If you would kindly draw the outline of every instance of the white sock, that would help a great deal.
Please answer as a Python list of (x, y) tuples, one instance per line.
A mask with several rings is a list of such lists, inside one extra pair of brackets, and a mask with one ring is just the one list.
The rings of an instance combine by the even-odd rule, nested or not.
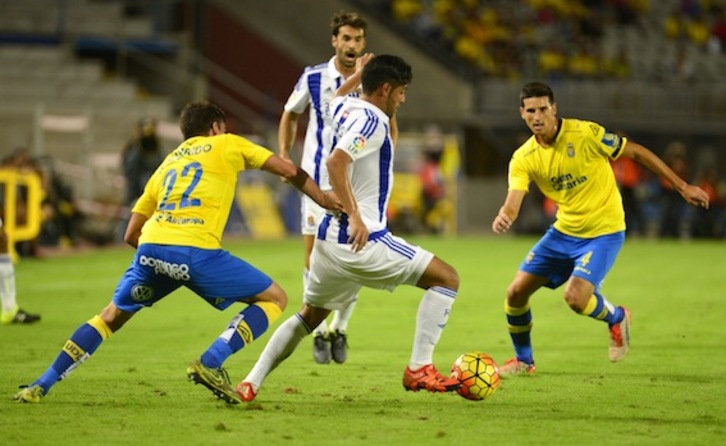
[(330, 331), (333, 332), (337, 331), (346, 332), (350, 318), (356, 305), (357, 299), (356, 295), (356, 300), (350, 303), (345, 309), (339, 310), (333, 312), (333, 318), (330, 325)]
[(302, 320), (299, 314), (295, 314), (280, 324), (273, 334), (253, 367), (243, 381), (251, 384), (255, 392), (260, 388), (268, 374), (272, 372), (277, 366), (290, 356), (304, 337), (310, 334), (309, 328)]
[(0, 297), (3, 313), (11, 313), (17, 310), (15, 278), (14, 267), (9, 254), (0, 254)]
[(432, 287), (425, 292), (418, 309), (412, 354), (409, 364), (410, 370), (416, 370), (425, 365), (433, 363), (433, 353), (436, 345), (446, 324), (453, 304), (456, 296), (457, 292), (448, 288), (440, 287)]
[[(328, 334), (328, 325), (324, 319), (318, 326), (314, 328), (313, 333), (314, 336), (324, 336)], [(303, 276), (303, 280), (304, 290), (306, 289), (307, 285), (309, 270), (305, 269)]]

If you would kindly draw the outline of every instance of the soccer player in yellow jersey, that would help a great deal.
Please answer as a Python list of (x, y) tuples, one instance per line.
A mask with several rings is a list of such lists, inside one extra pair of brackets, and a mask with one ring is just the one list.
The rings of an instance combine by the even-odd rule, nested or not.
[(326, 209), (339, 210), (338, 204), (322, 192), (303, 170), (275, 155), (267, 149), (238, 136), (226, 133), (225, 114), (222, 109), (206, 101), (188, 103), (181, 112), (181, 128), (185, 141), (165, 159), (146, 184), (144, 192), (133, 208), (124, 241), (138, 249), (131, 265), (119, 282), (112, 300), (101, 312), (79, 327), (66, 343), (57, 358), (43, 375), (15, 395), (15, 401), (36, 403), (49, 392), (50, 388), (88, 358), (106, 338), (118, 330), (141, 308), (151, 306), (182, 285), (189, 288), (215, 308), (222, 310), (239, 301), (246, 304), (204, 354), (190, 365), (186, 372), (190, 379), (207, 387), (219, 398), (231, 403), (237, 403), (241, 400), (231, 387), (222, 365), (228, 357), (262, 335), (286, 307), (287, 297), (283, 289), (269, 277), (243, 260), (233, 256), (221, 247), (221, 236), (229, 215), (239, 172), (248, 169), (261, 169), (283, 177)]
[(661, 159), (644, 147), (608, 131), (597, 123), (557, 117), (557, 107), (551, 87), (535, 81), (525, 85), (520, 94), (520, 115), (534, 135), (513, 153), (509, 166), (509, 186), (506, 198), (492, 224), (494, 233), (502, 233), (508, 230), (516, 219), (531, 182), (558, 205), (556, 220), (523, 261), (507, 291), (505, 310), (516, 357), (503, 364), (499, 370), (502, 375), (535, 373), (535, 366), (530, 337), (532, 318), (529, 299), (542, 285), (554, 289), (565, 283), (564, 299), (576, 313), (608, 323), (610, 336), (609, 357), (614, 362), (622, 360), (629, 348), (630, 314), (626, 308), (612, 305), (601, 293), (600, 286), (624, 242), (625, 228), (624, 210), (610, 162), (622, 156), (632, 158), (672, 184), (685, 200), (692, 205), (708, 208), (709, 198), (705, 191), (679, 178)]

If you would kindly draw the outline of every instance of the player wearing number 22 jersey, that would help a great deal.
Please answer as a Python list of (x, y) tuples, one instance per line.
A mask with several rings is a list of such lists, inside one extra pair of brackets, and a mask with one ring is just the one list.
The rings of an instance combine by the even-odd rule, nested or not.
[(181, 126), (185, 141), (167, 157), (151, 177), (133, 209), (124, 240), (137, 249), (134, 259), (117, 286), (111, 302), (100, 313), (78, 328), (66, 343), (57, 358), (43, 375), (14, 396), (16, 401), (35, 403), (48, 394), (51, 387), (86, 360), (108, 336), (119, 329), (141, 308), (150, 306), (181, 286), (189, 288), (215, 308), (222, 310), (239, 301), (247, 305), (235, 316), (209, 348), (186, 369), (190, 380), (204, 385), (218, 397), (230, 403), (237, 403), (241, 400), (231, 387), (222, 365), (228, 357), (262, 335), (285, 308), (288, 299), (284, 290), (269, 277), (245, 261), (232, 255), (221, 247), (221, 237), (231, 209), (238, 173), (250, 169), (260, 169), (282, 176), (324, 208), (335, 210), (341, 208), (322, 193), (313, 180), (301, 169), (283, 160), (268, 150), (236, 135), (226, 134), (225, 114), (218, 106), (205, 101), (188, 103), (181, 113)]

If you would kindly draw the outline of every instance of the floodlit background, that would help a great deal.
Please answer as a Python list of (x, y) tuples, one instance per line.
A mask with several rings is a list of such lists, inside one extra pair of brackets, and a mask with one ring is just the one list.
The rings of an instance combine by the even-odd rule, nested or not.
[[(529, 134), (518, 113), (518, 91), (526, 81), (541, 80), (552, 84), (561, 116), (592, 120), (642, 143), (663, 157), (687, 180), (699, 184), (712, 195), (712, 210), (703, 213), (687, 206), (653, 176), (631, 165), (615, 165), (625, 195), (630, 237), (724, 238), (726, 111), (726, 25), (724, 0), (580, 0), (576, 1), (372, 0), (267, 0), (29, 0), (21, 2), (0, 1), (0, 151), (7, 167), (39, 171), (46, 194), (40, 239), (18, 245), (21, 255), (34, 255), (44, 247), (109, 244), (119, 241), (129, 203), (121, 155), (130, 141), (143, 135), (150, 121), (154, 124), (153, 146), (165, 155), (181, 141), (176, 116), (186, 101), (207, 97), (229, 111), (229, 128), (275, 150), (277, 126), (283, 104), (304, 67), (327, 61), (331, 56), (329, 19), (339, 10), (357, 11), (368, 20), (368, 51), (401, 55), (414, 66), (414, 81), (398, 116), (402, 133), (397, 155), (397, 182), (390, 213), (392, 228), (402, 233), (486, 233), (506, 191), (506, 168), (510, 155)], [(243, 175), (228, 232), (258, 238), (279, 238), (298, 233), (299, 194), (270, 176), (252, 172)], [(540, 233), (551, 222), (553, 207), (535, 191), (529, 198), (515, 229), (519, 233)], [(20, 197), (19, 226), (30, 219)], [(298, 154), (304, 132), (304, 118), (298, 134)], [(423, 174), (430, 167), (436, 175)]]

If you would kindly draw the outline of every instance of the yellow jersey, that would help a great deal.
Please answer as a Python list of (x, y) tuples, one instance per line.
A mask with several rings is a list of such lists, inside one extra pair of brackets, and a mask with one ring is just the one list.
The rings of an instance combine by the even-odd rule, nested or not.
[(213, 249), (221, 249), (221, 237), (229, 215), (236, 188), (238, 172), (249, 169), (260, 169), (272, 155), (271, 151), (244, 138), (233, 134), (221, 134), (214, 136), (201, 136), (189, 138), (167, 156), (146, 184), (144, 191), (132, 210), (149, 218), (143, 226), (139, 244), (149, 243)]
[(541, 146), (533, 135), (513, 153), (509, 166), (509, 189), (528, 191), (530, 182), (534, 182), (545, 196), (553, 200), (558, 206), (554, 228), (566, 234), (578, 237), (589, 238), (610, 234), (625, 230), (624, 211), (621, 198), (610, 162), (621, 155), (626, 139), (608, 131), (597, 123), (572, 119), (560, 119), (556, 138), (551, 146)]

